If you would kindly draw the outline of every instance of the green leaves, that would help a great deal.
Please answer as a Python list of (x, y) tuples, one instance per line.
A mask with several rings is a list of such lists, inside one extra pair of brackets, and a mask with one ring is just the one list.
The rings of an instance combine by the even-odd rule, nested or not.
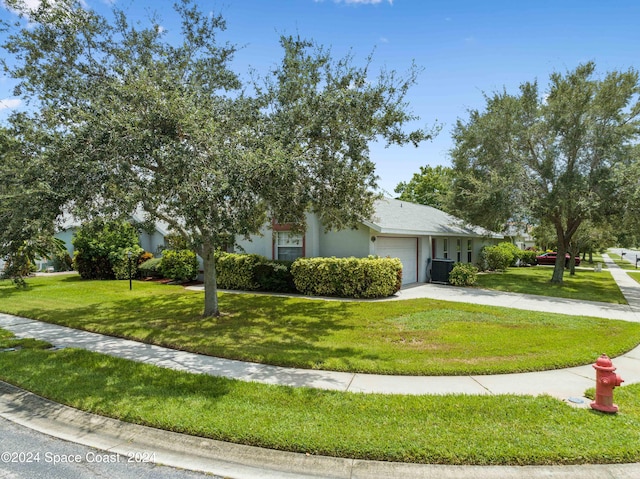
[[(247, 94), (237, 73), (229, 68), (236, 46), (218, 42), (218, 34), (227, 27), (222, 16), (202, 12), (194, 0), (180, 0), (174, 8), (182, 23), (178, 39), (170, 42), (154, 18), (146, 28), (130, 22), (125, 13), (115, 9), (112, 21), (91, 11), (75, 0), (43, 2), (37, 11), (21, 10), (31, 23), (29, 27), (15, 30), (4, 48), (14, 56), (15, 63), (8, 69), (26, 96), (42, 109), (42, 129), (56, 139), (46, 146), (47, 161), (68, 175), (67, 190), (77, 212), (89, 217), (102, 214), (125, 215), (140, 207), (190, 240), (204, 259), (216, 247), (237, 237), (257, 234), (271, 217), (303, 229), (307, 213), (314, 211), (327, 228), (347, 228), (372, 215), (376, 184), (375, 166), (369, 157), (369, 142), (380, 137), (393, 144), (420, 143), (433, 133), (422, 129), (406, 133), (403, 126), (414, 119), (405, 102), (406, 90), (416, 82), (417, 69), (413, 66), (403, 79), (394, 72), (381, 72), (376, 80), (371, 76), (369, 59), (360, 67), (351, 56), (335, 60), (328, 49), (298, 38), (282, 38), (283, 60), (266, 82), (255, 82)], [(213, 263), (205, 261), (206, 275), (214, 275)], [(215, 294), (215, 279), (206, 295)]]
[(595, 64), (588, 63), (564, 74), (552, 73), (547, 93), (541, 94), (536, 83), (522, 83), (518, 96), (502, 92), (488, 97), (485, 111), (472, 111), (467, 122), (459, 121), (454, 133), (455, 147), (452, 152), (454, 163), (454, 214), (474, 223), (491, 228), (521, 219), (538, 224), (549, 221), (556, 231), (559, 251), (563, 254), (582, 222), (589, 219), (595, 222), (606, 221), (624, 202), (625, 195), (613, 179), (613, 166), (626, 161), (625, 155), (630, 145), (637, 141), (640, 124), (640, 110), (638, 73), (633, 70), (607, 73), (602, 79), (595, 78)]
[(398, 199), (435, 207), (442, 210), (447, 210), (447, 196), (452, 187), (453, 181), (452, 169), (448, 167), (444, 167), (440, 165), (433, 167), (428, 165), (420, 168), (420, 173), (415, 173), (409, 182), (402, 182), (395, 187), (395, 192), (400, 194)]

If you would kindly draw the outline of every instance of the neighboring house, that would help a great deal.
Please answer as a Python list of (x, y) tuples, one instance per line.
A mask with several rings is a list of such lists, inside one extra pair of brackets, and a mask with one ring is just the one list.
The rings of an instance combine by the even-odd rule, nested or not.
[(522, 250), (524, 250), (535, 247), (536, 243), (535, 239), (531, 233), (534, 228), (530, 225), (526, 225), (511, 223), (508, 226), (504, 234), (505, 238), (510, 239), (512, 243)]
[(300, 257), (366, 257), (370, 255), (398, 257), (403, 265), (403, 284), (428, 281), (431, 262), (435, 258), (451, 259), (458, 262), (477, 263), (480, 249), (485, 245), (493, 244), (503, 239), (502, 235), (466, 225), (460, 220), (436, 208), (386, 198), (376, 202), (374, 217), (369, 221), (365, 221), (355, 229), (325, 232), (322, 225), (314, 215), (307, 215), (307, 227), (304, 234), (294, 234), (287, 225), (266, 225), (259, 235), (252, 236), (250, 240), (237, 240), (238, 248), (244, 252), (259, 254), (271, 259), (293, 260)]

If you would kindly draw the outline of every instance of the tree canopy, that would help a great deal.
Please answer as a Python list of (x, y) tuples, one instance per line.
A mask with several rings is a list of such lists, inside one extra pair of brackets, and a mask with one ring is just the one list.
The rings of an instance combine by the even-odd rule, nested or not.
[(370, 58), (361, 67), (349, 56), (335, 60), (328, 50), (300, 38), (282, 37), (283, 58), (266, 79), (259, 78), (245, 84), (229, 65), (237, 47), (218, 42), (218, 33), (227, 27), (222, 17), (201, 12), (192, 0), (180, 0), (174, 7), (182, 22), (179, 40), (171, 42), (155, 18), (144, 28), (131, 23), (124, 12), (116, 10), (113, 21), (99, 15), (75, 0), (43, 1), (38, 9), (32, 11), (16, 0), (6, 1), (29, 20), (29, 26), (17, 28), (4, 47), (14, 60), (6, 68), (20, 82), (17, 91), (37, 104), (47, 132), (56, 132), (55, 141), (47, 146), (48, 165), (56, 171), (66, 170), (75, 210), (87, 217), (102, 214), (128, 214), (141, 206), (152, 218), (162, 220), (188, 239), (205, 263), (205, 315), (218, 315), (214, 254), (215, 248), (257, 232), (271, 218), (304, 229), (305, 212), (316, 212), (327, 228), (344, 228), (370, 216), (377, 194), (374, 164), (369, 157), (369, 141), (381, 137), (394, 144), (418, 143), (430, 136), (424, 129), (405, 133), (402, 128), (414, 118), (404, 101), (407, 91), (416, 81), (417, 69), (413, 66), (403, 78), (394, 72), (381, 72), (376, 80), (370, 73)]
[(618, 215), (627, 197), (616, 178), (618, 168), (626, 171), (634, 164), (633, 145), (638, 140), (640, 107), (638, 73), (631, 69), (625, 72), (611, 72), (601, 77), (596, 76), (594, 63), (586, 63), (565, 74), (552, 73), (547, 91), (541, 92), (536, 81), (521, 84), (519, 94), (510, 94), (505, 91), (487, 95), (485, 111), (471, 110), (467, 121), (458, 121), (453, 135), (455, 143), (452, 153), (454, 164), (454, 214), (491, 229), (501, 229), (509, 221), (520, 219), (533, 224), (551, 223), (557, 237), (558, 259), (551, 281), (562, 282), (564, 257), (574, 236), (583, 222), (589, 220), (596, 224)]
[(64, 186), (58, 183), (59, 178), (52, 177), (47, 165), (47, 158), (42, 146), (47, 144), (51, 140), (46, 136), (41, 135), (33, 123), (20, 115), (14, 118), (13, 128), (0, 128), (0, 258), (7, 258), (10, 265), (21, 267), (10, 267), (8, 273), (20, 286), (24, 284), (22, 277), (29, 273), (29, 265), (33, 263), (37, 257), (47, 257), (59, 252), (63, 248), (62, 244), (54, 239), (54, 227), (61, 206), (67, 199)]
[(401, 182), (395, 187), (395, 192), (399, 194), (398, 199), (415, 203), (431, 206), (446, 211), (448, 210), (448, 196), (452, 188), (453, 180), (452, 168), (439, 165), (433, 167), (428, 165), (420, 168), (420, 173), (414, 173), (409, 182)]

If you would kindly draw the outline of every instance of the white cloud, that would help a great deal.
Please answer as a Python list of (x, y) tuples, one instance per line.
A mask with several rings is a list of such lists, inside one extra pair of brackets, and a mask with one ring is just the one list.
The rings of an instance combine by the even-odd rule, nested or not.
[(24, 0), (24, 4), (31, 10), (37, 10), (41, 2), (40, 0)]
[[(27, 10), (33, 11), (37, 10), (41, 3), (41, 0), (23, 0), (24, 5), (29, 9)], [(15, 13), (17, 13), (14, 10), (9, 8), (6, 4), (6, 2), (2, 1), (2, 6), (6, 9)], [(85, 9), (87, 6), (85, 0), (81, 0), (81, 4)], [(111, 4), (117, 0), (106, 0), (106, 3)], [(55, 3), (55, 0), (52, 0), (51, 3)]]
[[(37, 10), (41, 2), (41, 0), (23, 0), (24, 5), (30, 10), (33, 11)], [(6, 9), (15, 13), (15, 11), (7, 6), (6, 2), (2, 1), (2, 6)]]
[(1, 99), (0, 102), (0, 110), (11, 109), (12, 109), (16, 108), (20, 106), (22, 102), (20, 99)]

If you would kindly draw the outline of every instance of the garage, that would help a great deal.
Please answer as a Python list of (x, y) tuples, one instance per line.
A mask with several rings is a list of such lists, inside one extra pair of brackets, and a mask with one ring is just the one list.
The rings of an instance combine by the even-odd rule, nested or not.
[(418, 238), (414, 237), (384, 237), (378, 236), (376, 239), (376, 244), (375, 248), (377, 256), (384, 257), (399, 258), (403, 266), (403, 275), (402, 284), (408, 284), (418, 282), (418, 269), (417, 265), (418, 259)]

